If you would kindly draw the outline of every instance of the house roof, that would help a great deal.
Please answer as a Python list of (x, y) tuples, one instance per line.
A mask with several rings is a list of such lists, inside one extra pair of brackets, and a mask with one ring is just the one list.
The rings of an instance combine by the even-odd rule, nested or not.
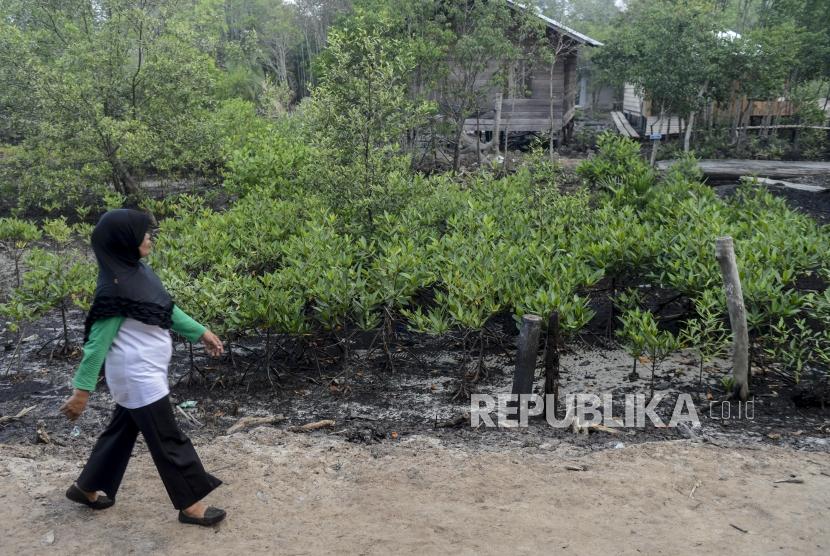
[[(544, 21), (548, 28), (552, 29), (582, 44), (587, 44), (591, 46), (603, 46), (603, 43), (576, 31), (542, 14), (537, 7), (536, 12), (537, 17)], [(514, 8), (525, 10), (526, 6), (513, 0), (507, 0), (508, 5)]]

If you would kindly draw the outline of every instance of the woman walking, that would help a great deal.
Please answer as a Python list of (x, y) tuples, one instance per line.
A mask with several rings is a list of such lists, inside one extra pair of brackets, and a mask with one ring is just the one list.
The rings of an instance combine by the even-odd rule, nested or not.
[(208, 526), (220, 522), (226, 515), (224, 510), (207, 506), (201, 500), (222, 482), (206, 472), (190, 440), (177, 427), (169, 398), (168, 366), (172, 353), (171, 329), (193, 342), (201, 339), (210, 356), (222, 355), (223, 347), (220, 339), (177, 307), (153, 270), (139, 259), (149, 255), (152, 245), (149, 233), (150, 217), (141, 211), (119, 209), (106, 212), (93, 230), (91, 242), (99, 267), (98, 279), (93, 303), (85, 322), (84, 355), (73, 380), (74, 394), (61, 406), (61, 412), (73, 421), (85, 410), (90, 393), (95, 388), (102, 363), (106, 361), (105, 378), (116, 405), (111, 422), (98, 439), (86, 465), (76, 482), (66, 491), (67, 498), (95, 509), (103, 509), (112, 506), (129, 461), (138, 432), (142, 433), (165, 487), (181, 522)]

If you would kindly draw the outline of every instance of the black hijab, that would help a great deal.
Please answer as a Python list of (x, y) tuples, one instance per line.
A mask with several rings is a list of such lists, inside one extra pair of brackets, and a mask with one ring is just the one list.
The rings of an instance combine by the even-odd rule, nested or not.
[(155, 325), (169, 329), (172, 325), (173, 301), (159, 278), (150, 267), (140, 260), (139, 248), (151, 223), (150, 216), (137, 210), (117, 209), (106, 212), (99, 220), (92, 233), (91, 242), (99, 267), (98, 279), (93, 302), (85, 321), (84, 342), (88, 339), (91, 327), (96, 320), (117, 316), (129, 317), (149, 325)]

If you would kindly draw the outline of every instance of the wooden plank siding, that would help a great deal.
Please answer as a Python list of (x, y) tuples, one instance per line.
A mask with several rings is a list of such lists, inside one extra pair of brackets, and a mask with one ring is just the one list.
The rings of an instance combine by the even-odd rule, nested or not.
[(680, 135), (685, 129), (683, 119), (675, 116), (665, 116), (661, 118), (658, 116), (649, 116), (646, 121), (645, 132), (646, 135), (653, 133), (660, 133), (663, 135)]
[[(513, 75), (518, 76), (519, 83), (511, 83), (510, 92), (494, 78), (507, 61), (493, 57), (482, 72), (477, 76), (473, 85), (479, 94), (479, 105), (465, 118), (464, 128), (468, 133), (483, 130), (491, 131), (495, 129), (496, 99), (502, 93), (500, 129), (512, 132), (531, 132), (552, 130), (560, 133), (560, 139), (567, 139), (572, 129), (571, 122), (575, 113), (577, 93), (577, 61), (579, 50), (582, 46), (603, 46), (600, 42), (574, 30), (546, 16), (534, 7), (525, 5), (513, 0), (506, 0), (508, 7), (516, 13), (533, 10), (538, 18), (544, 23), (546, 36), (551, 46), (560, 53), (553, 68), (553, 75), (549, 64), (529, 58), (518, 60), (518, 67)], [(458, 70), (458, 66), (450, 59), (450, 73)], [(509, 98), (511, 91), (516, 99)]]
[[(542, 63), (528, 63), (532, 68), (522, 83), (516, 84), (517, 96), (514, 100), (504, 95), (502, 103), (501, 129), (505, 130), (509, 124), (509, 132), (535, 132), (551, 130), (551, 106), (553, 106), (554, 131), (559, 131), (571, 121), (575, 112), (577, 89), (577, 53), (573, 52), (561, 57), (554, 67), (553, 78), (553, 96), (551, 105), (551, 83), (549, 66)], [(495, 127), (495, 107), (498, 88), (491, 83), (498, 67), (493, 64), (476, 81), (476, 86), (483, 91), (483, 101), (479, 107), (478, 121), (473, 115), (465, 120), (465, 130), (470, 133), (478, 130), (493, 131)], [(529, 96), (520, 97), (523, 92)]]
[[(517, 117), (505, 116), (503, 113), (500, 126), (501, 131), (506, 131), (509, 124), (509, 131), (518, 133), (533, 132), (546, 132), (551, 130), (550, 118), (546, 115), (532, 116), (534, 115), (521, 114)], [(466, 118), (464, 128), (466, 132), (470, 133), (478, 131), (495, 131), (495, 121), (492, 116), (488, 118)], [(556, 131), (560, 131), (565, 125), (565, 120), (562, 118), (554, 118), (554, 123), (553, 127)], [(569, 121), (573, 118), (574, 109), (565, 115)]]
[(638, 95), (633, 85), (627, 83), (624, 85), (623, 104), (623, 113), (639, 116), (643, 114), (643, 101), (642, 96)]

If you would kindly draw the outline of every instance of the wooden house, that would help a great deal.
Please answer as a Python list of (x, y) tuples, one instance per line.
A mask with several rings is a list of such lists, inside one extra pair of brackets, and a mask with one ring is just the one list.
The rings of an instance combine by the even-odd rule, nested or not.
[(678, 135), (683, 132), (684, 127), (681, 117), (665, 113), (661, 119), (658, 107), (655, 115), (651, 102), (638, 92), (633, 85), (626, 83), (623, 89), (622, 113), (628, 122), (639, 135), (644, 136), (654, 133), (659, 133), (663, 135)]
[[(750, 100), (743, 96), (734, 95), (726, 102), (713, 104), (706, 108), (698, 121), (709, 120), (722, 123), (738, 122), (743, 126), (761, 126), (768, 123), (772, 118), (793, 116), (795, 111), (793, 103), (783, 98), (768, 100)], [(638, 92), (632, 84), (624, 84), (622, 112), (625, 118), (639, 134), (646, 137), (653, 133), (672, 136), (682, 134), (685, 130), (685, 120), (674, 114), (664, 114), (661, 119), (659, 107), (655, 107), (649, 99)]]
[[(729, 124), (736, 130), (758, 129), (768, 127), (773, 121), (796, 115), (796, 107), (789, 99), (781, 97), (769, 99), (751, 99), (742, 94), (736, 82), (731, 95), (726, 101), (711, 103), (698, 113), (696, 126), (705, 123)], [(669, 135), (678, 135), (685, 132), (686, 126), (684, 119), (676, 114), (660, 114), (660, 107), (653, 104), (648, 97), (647, 90), (644, 94), (631, 84), (624, 84), (622, 112), (613, 112), (612, 116), (620, 132), (632, 136), (648, 136), (652, 134)], [(717, 32), (718, 38), (725, 41), (733, 41), (740, 38), (740, 34), (730, 30)], [(790, 125), (778, 127), (798, 127)]]
[[(494, 84), (494, 77), (500, 68), (500, 61), (494, 59), (476, 80), (476, 87), (482, 91), (481, 100), (476, 113), (465, 120), (463, 129), (469, 133), (491, 133), (498, 130), (502, 133), (553, 132), (560, 141), (568, 138), (572, 129), (578, 91), (577, 64), (579, 49), (584, 46), (602, 46), (599, 42), (537, 12), (537, 15), (544, 23), (546, 36), (552, 46), (559, 54), (551, 72), (550, 64), (535, 60), (521, 60), (519, 70), (510, 73), (512, 79), (508, 86), (506, 95), (503, 87)], [(511, 0), (507, 0), (510, 9), (515, 11), (527, 9), (522, 5)]]

